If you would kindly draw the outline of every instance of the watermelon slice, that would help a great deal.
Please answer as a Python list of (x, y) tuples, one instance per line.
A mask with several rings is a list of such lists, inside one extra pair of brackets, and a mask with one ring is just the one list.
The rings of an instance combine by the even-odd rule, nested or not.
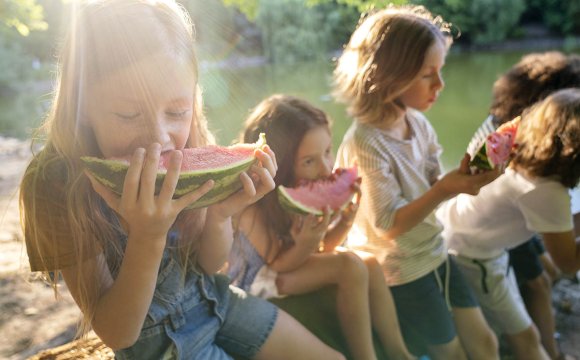
[[(191, 209), (205, 207), (217, 203), (243, 187), (239, 178), (240, 174), (248, 170), (256, 161), (254, 150), (263, 147), (266, 143), (265, 134), (260, 134), (259, 140), (254, 144), (241, 144), (225, 147), (212, 145), (203, 147), (184, 149), (180, 175), (174, 195), (174, 199), (195, 190), (211, 178), (215, 183), (213, 188), (198, 200), (187, 207)], [(129, 166), (130, 156), (125, 158), (103, 159), (92, 157), (80, 157), (86, 168), (99, 182), (120, 196), (122, 192), (124, 180)], [(164, 154), (160, 158), (154, 192), (158, 195), (165, 177), (170, 156)]]
[(497, 166), (504, 165), (509, 161), (513, 148), (516, 146), (515, 142), (515, 138), (520, 120), (520, 116), (502, 125), (494, 132), (488, 135), (486, 139), (482, 143), (470, 162), (470, 165), (479, 169), (489, 170), (493, 169)]
[(360, 183), (361, 179), (358, 175), (356, 166), (352, 168), (344, 169), (340, 168), (335, 170), (333, 174), (326, 178), (307, 182), (293, 188), (278, 186), (278, 198), (281, 205), (288, 211), (300, 214), (306, 214), (323, 215), (323, 210), (325, 206), (329, 206), (332, 211), (339, 211), (345, 208), (352, 200), (355, 193), (354, 184)]

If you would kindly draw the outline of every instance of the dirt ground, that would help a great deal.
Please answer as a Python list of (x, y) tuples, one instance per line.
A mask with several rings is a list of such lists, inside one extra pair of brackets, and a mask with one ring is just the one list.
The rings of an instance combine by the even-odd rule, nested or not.
[[(29, 159), (29, 144), (17, 140), (0, 137), (0, 359), (15, 360), (25, 359), (44, 349), (55, 347), (73, 339), (80, 314), (66, 288), (62, 287), (59, 298), (55, 299), (53, 290), (44, 284), (40, 278), (30, 273), (19, 222), (17, 187), (22, 173)], [(557, 330), (561, 335), (561, 347), (564, 352), (580, 359), (580, 285), (570, 280), (561, 280), (555, 287), (553, 293), (554, 308), (556, 312)]]

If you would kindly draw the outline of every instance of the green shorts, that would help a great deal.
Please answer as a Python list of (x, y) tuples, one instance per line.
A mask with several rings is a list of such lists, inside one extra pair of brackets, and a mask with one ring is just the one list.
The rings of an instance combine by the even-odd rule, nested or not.
[(447, 343), (454, 339), (457, 335), (452, 315), (451, 308), (456, 307), (461, 308), (478, 307), (477, 301), (471, 290), (453, 260), (449, 259), (433, 271), (418, 279), (406, 284), (390, 287), (395, 303), (402, 333), (409, 348), (416, 354), (426, 353), (428, 347)]

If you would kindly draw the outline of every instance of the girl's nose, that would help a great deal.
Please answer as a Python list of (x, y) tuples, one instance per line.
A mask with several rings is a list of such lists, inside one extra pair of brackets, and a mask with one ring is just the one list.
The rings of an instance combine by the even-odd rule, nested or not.
[(321, 165), (319, 170), (321, 178), (322, 176), (326, 177), (332, 174), (332, 165), (330, 162), (324, 161), (321, 164)]
[(438, 73), (436, 77), (435, 83), (435, 87), (440, 90), (444, 88), (445, 84), (441, 73)]
[(161, 144), (163, 150), (164, 146), (169, 143), (171, 139), (169, 131), (169, 127), (166, 122), (161, 116), (157, 116), (154, 120), (150, 125), (150, 129), (149, 133), (150, 137), (150, 143), (156, 142)]

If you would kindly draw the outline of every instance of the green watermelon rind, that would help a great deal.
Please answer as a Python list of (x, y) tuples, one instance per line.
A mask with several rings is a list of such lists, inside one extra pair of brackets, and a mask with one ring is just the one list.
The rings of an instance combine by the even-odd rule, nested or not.
[[(187, 209), (193, 209), (206, 207), (219, 202), (225, 199), (243, 187), (239, 177), (241, 173), (247, 171), (251, 166), (257, 162), (256, 158), (253, 156), (224, 167), (207, 169), (199, 169), (180, 173), (178, 182), (173, 197), (178, 198), (195, 190), (209, 180), (214, 180), (214, 184), (213, 188), (199, 199), (187, 207)], [(116, 160), (107, 160), (94, 157), (80, 157), (89, 173), (100, 183), (118, 195), (122, 194), (125, 177), (129, 167), (128, 163)], [(159, 193), (166, 175), (165, 172), (161, 171), (157, 173), (155, 184), (155, 194)], [(259, 141), (255, 145), (256, 148), (261, 148), (266, 144), (265, 137), (261, 136)]]
[(471, 166), (484, 170), (492, 170), (495, 166), (487, 154), (487, 148), (485, 141), (473, 157), (469, 164)]
[(290, 196), (287, 192), (285, 186), (279, 186), (277, 190), (278, 194), (278, 198), (279, 202), (283, 209), (287, 211), (302, 215), (314, 214), (315, 215), (323, 215), (323, 212), (318, 209), (313, 208), (305, 206), (297, 201), (293, 201)]

